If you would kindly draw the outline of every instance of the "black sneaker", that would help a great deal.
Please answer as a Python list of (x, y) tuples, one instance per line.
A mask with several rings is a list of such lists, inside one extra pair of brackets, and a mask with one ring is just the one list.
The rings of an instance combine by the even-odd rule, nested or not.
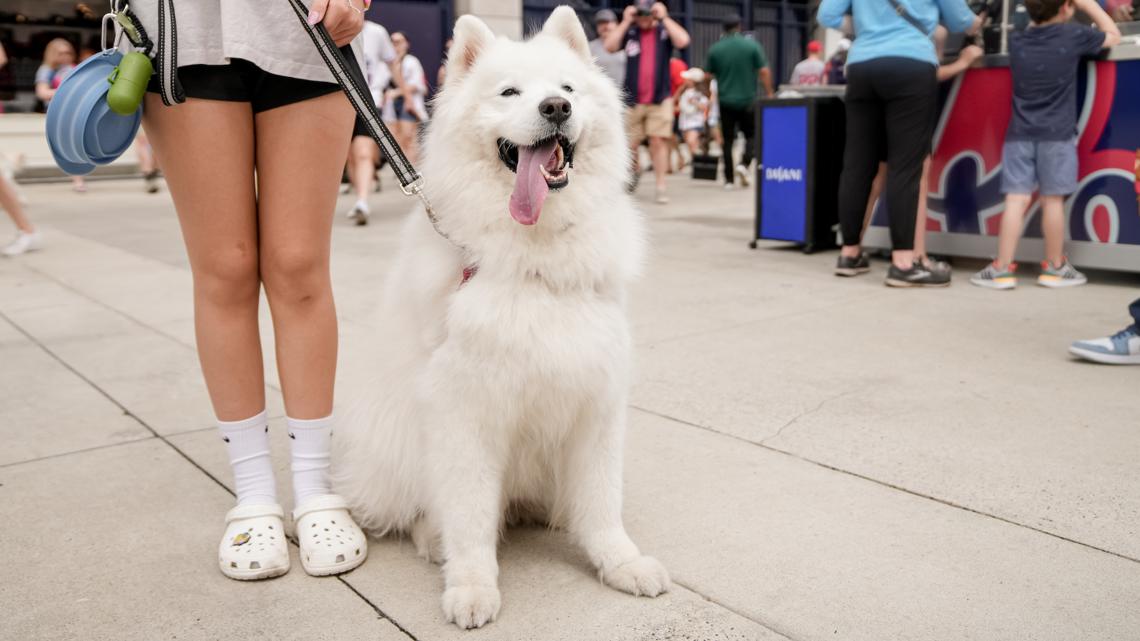
[(870, 270), (870, 266), (868, 257), (866, 253), (861, 253), (858, 257), (853, 258), (840, 255), (837, 260), (836, 268), (834, 273), (838, 276), (851, 277), (866, 273)]
[(949, 270), (932, 270), (919, 261), (915, 261), (909, 269), (905, 270), (900, 269), (892, 263), (885, 282), (887, 286), (896, 287), (944, 287), (950, 285), (951, 275)]

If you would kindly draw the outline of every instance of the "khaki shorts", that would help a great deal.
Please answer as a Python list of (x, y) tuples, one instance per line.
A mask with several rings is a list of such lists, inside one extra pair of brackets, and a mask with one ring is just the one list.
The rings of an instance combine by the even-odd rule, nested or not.
[(628, 131), (631, 141), (639, 142), (649, 136), (661, 138), (668, 138), (673, 136), (673, 123), (674, 115), (673, 102), (671, 98), (659, 104), (641, 104), (633, 105), (629, 110), (627, 116)]

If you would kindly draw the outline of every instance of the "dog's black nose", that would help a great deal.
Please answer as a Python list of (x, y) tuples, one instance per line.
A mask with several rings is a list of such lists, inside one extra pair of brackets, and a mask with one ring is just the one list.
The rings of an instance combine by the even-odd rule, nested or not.
[(571, 116), (571, 105), (569, 101), (560, 97), (551, 97), (542, 101), (539, 106), (539, 110), (542, 116), (549, 121), (557, 125), (566, 121)]

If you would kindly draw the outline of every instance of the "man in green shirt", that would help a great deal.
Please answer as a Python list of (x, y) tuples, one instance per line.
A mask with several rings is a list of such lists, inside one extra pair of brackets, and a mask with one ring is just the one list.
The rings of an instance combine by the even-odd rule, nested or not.
[[(726, 19), (724, 24), (725, 34), (708, 52), (706, 70), (716, 78), (724, 151), (726, 189), (734, 189), (734, 172), (744, 186), (749, 186), (749, 168), (754, 154), (755, 124), (754, 104), (757, 98), (757, 79), (763, 84), (766, 96), (770, 98), (773, 94), (771, 75), (763, 47), (753, 39), (744, 36), (741, 32), (741, 20), (737, 15)], [(738, 129), (745, 135), (746, 143), (741, 163), (734, 166), (732, 149)]]

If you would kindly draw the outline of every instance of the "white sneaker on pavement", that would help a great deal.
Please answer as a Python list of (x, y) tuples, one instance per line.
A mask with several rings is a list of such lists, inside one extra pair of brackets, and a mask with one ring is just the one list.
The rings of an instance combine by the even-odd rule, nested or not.
[(735, 173), (740, 182), (743, 187), (748, 187), (750, 184), (749, 168), (742, 164), (738, 164), (735, 168)]
[(723, 189), (726, 191), (733, 191), (737, 189), (737, 186), (733, 183), (725, 183)]
[(14, 240), (2, 249), (0, 249), (0, 254), (5, 256), (12, 257), (40, 249), (42, 245), (42, 236), (37, 232), (29, 232), (18, 231)]
[(370, 209), (366, 201), (357, 201), (351, 209), (346, 214), (347, 218), (358, 226), (367, 225), (370, 213)]

